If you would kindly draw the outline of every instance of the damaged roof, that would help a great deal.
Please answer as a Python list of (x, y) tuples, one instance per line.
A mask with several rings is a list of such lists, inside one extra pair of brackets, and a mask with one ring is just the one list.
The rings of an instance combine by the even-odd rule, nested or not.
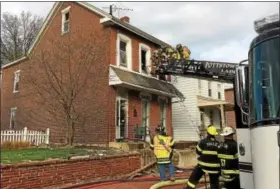
[(183, 95), (175, 86), (168, 82), (166, 82), (150, 76), (145, 76), (138, 73), (136, 73), (119, 68), (116, 67), (111, 65), (110, 68), (114, 71), (118, 78), (119, 78), (120, 82), (119, 84), (124, 84), (141, 88), (145, 88), (147, 90), (163, 93), (167, 94), (170, 96), (174, 97), (178, 97), (182, 99), (184, 99)]

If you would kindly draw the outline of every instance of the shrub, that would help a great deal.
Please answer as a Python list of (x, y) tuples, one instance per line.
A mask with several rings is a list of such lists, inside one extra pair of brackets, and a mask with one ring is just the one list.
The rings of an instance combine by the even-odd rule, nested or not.
[(31, 146), (29, 142), (27, 141), (4, 141), (6, 142), (2, 142), (1, 145), (1, 149), (19, 149), (30, 148)]

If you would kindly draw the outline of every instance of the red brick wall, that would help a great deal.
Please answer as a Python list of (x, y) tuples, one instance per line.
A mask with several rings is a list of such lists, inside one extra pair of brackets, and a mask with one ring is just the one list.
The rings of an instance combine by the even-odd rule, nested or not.
[[(39, 81), (41, 77), (40, 71), (42, 71), (36, 63), (39, 61), (41, 50), (56, 51), (58, 47), (53, 42), (58, 42), (65, 44), (70, 41), (80, 43), (85, 42), (94, 44), (95, 49), (98, 56), (92, 63), (94, 66), (91, 71), (91, 75), (87, 80), (87, 88), (78, 99), (80, 99), (78, 108), (83, 109), (91, 115), (86, 121), (85, 125), (76, 127), (74, 143), (106, 143), (115, 139), (115, 112), (116, 90), (115, 88), (108, 86), (109, 74), (108, 75), (109, 64), (116, 64), (116, 57), (117, 51), (116, 46), (117, 32), (121, 32), (132, 39), (132, 67), (134, 71), (139, 71), (139, 43), (144, 43), (154, 49), (158, 46), (135, 35), (114, 27), (104, 27), (100, 22), (101, 17), (73, 2), (64, 2), (58, 7), (47, 28), (41, 37), (40, 41), (35, 48), (31, 55), (31, 59), (4, 69), (3, 76), (1, 113), (1, 123), (2, 129), (7, 129), (9, 125), (10, 113), (10, 109), (15, 106), (18, 108), (16, 117), (17, 121), (16, 129), (21, 129), (25, 127), (36, 130), (44, 130), (50, 127), (51, 135), (50, 139), (52, 143), (61, 143), (65, 142), (64, 137), (66, 132), (64, 126), (66, 122), (60, 122), (54, 121), (53, 117), (42, 108), (33, 102), (39, 98), (31, 87), (20, 83), (20, 93), (12, 94), (13, 80), (13, 72), (19, 69), (22, 70), (21, 77), (24, 78), (27, 71), (32, 67), (33, 71), (37, 73)], [(61, 10), (71, 5), (70, 14), (70, 33), (61, 36)], [(129, 109), (129, 125), (139, 122), (141, 114), (141, 103), (140, 99), (132, 98), (137, 107), (138, 117), (134, 118), (131, 114), (133, 114), (132, 108)], [(158, 125), (159, 113), (159, 104), (153, 101), (151, 105), (151, 125)], [(172, 133), (171, 124), (171, 104), (169, 104), (167, 113), (168, 117), (168, 132)], [(39, 121), (36, 116), (36, 120), (26, 113), (31, 110), (40, 116), (49, 121)], [(80, 45), (75, 48), (80, 50)]]
[[(227, 112), (226, 113), (226, 125), (228, 126), (232, 126), (230, 127), (236, 128), (235, 113), (234, 111), (229, 111)], [(225, 92), (225, 99), (227, 102), (231, 102), (234, 103), (234, 89), (226, 89)]]
[[(141, 125), (141, 116), (142, 108), (140, 96), (140, 92), (133, 91), (129, 91), (129, 120), (128, 127), (129, 125), (128, 132), (129, 130), (128, 135), (129, 139), (134, 137), (134, 128), (136, 124)], [(154, 132), (156, 127), (160, 122), (160, 108), (157, 95), (152, 95), (152, 98), (150, 102), (150, 122), (149, 126), (152, 132)], [(171, 104), (169, 99), (169, 103), (166, 110), (166, 115), (167, 121), (166, 119), (167, 127), (167, 133), (172, 136), (171, 122), (172, 124), (171, 115)], [(137, 112), (137, 116), (134, 116), (134, 108)]]
[(140, 154), (134, 154), (130, 155), (115, 156), (102, 158), (96, 158), (84, 160), (62, 160), (45, 162), (33, 163), (27, 163), (19, 165), (13, 165), (1, 166), (1, 189), (15, 189), (22, 188), (20, 189), (40, 188), (47, 187), (56, 188), (60, 188), (64, 185), (67, 185), (69, 187), (79, 183), (79, 184), (100, 179), (108, 179), (119, 176), (123, 175), (128, 174), (140, 168), (141, 164)]

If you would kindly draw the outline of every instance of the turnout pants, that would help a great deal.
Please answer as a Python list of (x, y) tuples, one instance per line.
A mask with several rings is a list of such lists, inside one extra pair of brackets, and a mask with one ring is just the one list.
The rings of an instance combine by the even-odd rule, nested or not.
[(229, 181), (224, 181), (224, 185), (222, 189), (240, 189), (240, 181), (239, 176), (237, 176), (233, 179), (235, 180)]
[[(198, 183), (201, 178), (205, 173), (199, 165), (197, 165), (194, 169), (189, 178), (187, 186), (185, 189), (194, 189)], [(219, 174), (209, 174), (210, 179), (210, 183), (211, 189), (219, 189)]]

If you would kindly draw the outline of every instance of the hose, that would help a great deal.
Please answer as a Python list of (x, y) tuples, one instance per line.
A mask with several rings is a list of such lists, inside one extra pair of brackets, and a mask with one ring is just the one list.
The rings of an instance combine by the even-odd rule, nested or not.
[[(158, 176), (144, 176), (146, 177), (142, 177), (133, 179), (121, 179), (123, 178), (115, 179), (111, 179), (95, 181), (82, 184), (78, 184), (70, 187), (65, 187), (60, 189), (85, 189), (99, 187), (97, 186), (111, 185), (119, 183), (128, 182), (142, 182), (159, 181), (160, 179), (160, 177)], [(182, 179), (186, 180), (187, 179), (186, 176), (182, 175), (179, 176), (175, 178), (178, 179)]]

